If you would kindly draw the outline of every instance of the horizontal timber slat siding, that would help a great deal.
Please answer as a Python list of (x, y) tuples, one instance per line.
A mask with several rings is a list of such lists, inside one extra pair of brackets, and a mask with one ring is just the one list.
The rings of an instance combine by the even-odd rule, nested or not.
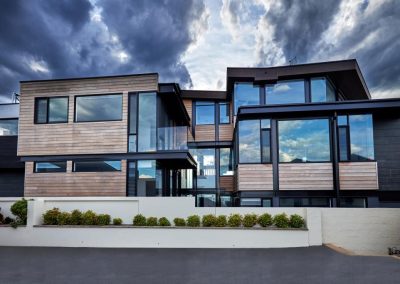
[[(158, 75), (143, 75), (124, 77), (87, 79), (59, 81), (35, 82), (21, 82), (20, 111), (19, 127), (18, 156), (41, 155), (95, 154), (106, 153), (119, 153), (127, 151), (127, 144), (128, 92), (153, 91), (158, 90)], [(74, 123), (74, 103), (76, 95), (110, 94), (114, 93), (123, 94), (122, 121), (88, 122)], [(68, 123), (46, 124), (34, 124), (34, 107), (35, 97), (56, 97), (59, 96), (69, 96)]]
[(234, 177), (232, 176), (220, 176), (219, 184), (220, 188), (226, 191), (234, 191)]
[[(193, 124), (192, 115), (192, 100), (188, 99), (184, 99), (183, 102), (184, 105), (187, 111), (190, 118), (190, 131), (192, 131), (192, 122)], [(189, 142), (193, 142), (193, 138), (192, 135), (188, 135), (188, 140)]]
[(196, 125), (195, 128), (195, 140), (196, 142), (201, 141), (215, 141), (215, 125)]
[(126, 161), (122, 160), (122, 168), (120, 172), (72, 172), (72, 161), (67, 161), (67, 172), (61, 173), (33, 173), (33, 162), (27, 162), (25, 170), (25, 197), (51, 196), (55, 197), (72, 196), (126, 196)]
[(237, 171), (237, 183), (239, 191), (250, 191), (269, 190), (273, 190), (272, 164), (239, 164)]
[(233, 124), (221, 124), (219, 127), (219, 140), (222, 141), (232, 141), (233, 139), (233, 131), (234, 129)]
[(279, 164), (279, 190), (333, 190), (333, 169), (331, 163), (290, 163), (292, 164)]
[(339, 164), (339, 168), (340, 190), (376, 190), (379, 188), (378, 181), (377, 162), (343, 162)]

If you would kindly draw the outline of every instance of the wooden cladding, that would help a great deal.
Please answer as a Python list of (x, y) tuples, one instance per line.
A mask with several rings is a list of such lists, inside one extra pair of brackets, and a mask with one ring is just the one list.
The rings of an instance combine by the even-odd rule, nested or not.
[[(158, 87), (158, 75), (142, 75), (136, 76), (68, 80), (36, 82), (25, 82), (21, 83), (18, 156), (41, 155), (56, 155), (114, 153), (122, 153), (127, 151), (128, 101), (128, 92), (149, 91), (156, 91)], [(122, 121), (86, 122), (74, 123), (74, 114), (75, 110), (74, 103), (76, 95), (107, 94), (123, 94)], [(56, 97), (59, 96), (69, 96), (68, 117), (68, 123), (44, 124), (34, 124), (35, 97)]]
[(52, 196), (53, 197), (80, 196), (126, 196), (126, 162), (124, 159), (121, 164), (121, 172), (72, 172), (72, 161), (67, 161), (67, 172), (51, 173), (33, 173), (34, 162), (25, 162), (25, 191), (24, 195), (27, 197)]
[(196, 125), (195, 128), (195, 141), (215, 141), (215, 125)]
[(339, 168), (340, 190), (376, 190), (379, 188), (378, 183), (378, 179), (377, 162), (339, 162)]
[(219, 141), (232, 141), (233, 139), (233, 134), (234, 128), (233, 124), (221, 124), (219, 127)]
[[(193, 127), (192, 112), (192, 104), (193, 104), (192, 100), (188, 99), (184, 99), (183, 102), (183, 103), (187, 111), (190, 118), (190, 130), (191, 132)], [(194, 141), (193, 136), (189, 134), (188, 137), (188, 142), (192, 142)]]
[(282, 162), (279, 166), (279, 190), (333, 190), (333, 169), (331, 163), (291, 163), (283, 164)]
[(239, 164), (237, 171), (237, 185), (239, 191), (258, 191), (273, 190), (273, 176), (272, 172), (273, 172), (271, 164)]
[(220, 176), (219, 184), (220, 188), (226, 191), (234, 191), (234, 177), (232, 176)]

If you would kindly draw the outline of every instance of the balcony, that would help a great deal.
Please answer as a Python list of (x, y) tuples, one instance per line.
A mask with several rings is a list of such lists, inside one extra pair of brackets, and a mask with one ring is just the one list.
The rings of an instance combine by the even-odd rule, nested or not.
[(185, 126), (177, 126), (175, 127), (159, 127), (157, 130), (157, 151), (173, 151), (186, 150), (188, 149), (187, 144), (188, 140), (188, 136), (192, 135), (189, 127)]

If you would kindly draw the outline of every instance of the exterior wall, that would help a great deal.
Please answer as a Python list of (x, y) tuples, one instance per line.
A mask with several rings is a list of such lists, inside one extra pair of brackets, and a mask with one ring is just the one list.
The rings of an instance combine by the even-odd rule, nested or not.
[(279, 166), (279, 190), (333, 190), (333, 171), (331, 163), (290, 163), (284, 164), (280, 163)]
[(237, 171), (237, 179), (238, 191), (258, 191), (273, 190), (273, 186), (272, 165), (270, 164), (239, 164)]
[(0, 196), (6, 197), (14, 197), (23, 196), (24, 186), (24, 163), (19, 161), (17, 157), (17, 146), (18, 136), (0, 136)]
[(378, 190), (378, 183), (377, 162), (343, 162), (339, 164), (339, 170), (340, 190)]
[(227, 191), (234, 191), (234, 177), (232, 176), (220, 176), (219, 181), (219, 187), (224, 190)]
[(122, 160), (122, 168), (120, 172), (72, 172), (72, 161), (67, 161), (67, 172), (63, 173), (33, 173), (34, 162), (27, 162), (25, 172), (25, 197), (52, 196), (126, 196), (126, 160)]
[(233, 124), (223, 124), (219, 125), (219, 141), (232, 141), (233, 139), (233, 134), (234, 128)]
[[(40, 82), (27, 82), (21, 84), (20, 109), (19, 129), (18, 156), (41, 155), (54, 155), (114, 153), (123, 153), (127, 151), (127, 130), (128, 92), (143, 91), (154, 91), (158, 89), (158, 79), (157, 75), (143, 75), (137, 76), (106, 78)], [(109, 94), (112, 93), (123, 93), (123, 121), (94, 122), (84, 122), (74, 123), (74, 96), (79, 95), (102, 94)], [(59, 96), (69, 96), (69, 102), (68, 123), (46, 124), (34, 124), (34, 105), (35, 97), (56, 97)]]
[(216, 140), (215, 133), (215, 125), (196, 125), (195, 128), (195, 141), (214, 141)]

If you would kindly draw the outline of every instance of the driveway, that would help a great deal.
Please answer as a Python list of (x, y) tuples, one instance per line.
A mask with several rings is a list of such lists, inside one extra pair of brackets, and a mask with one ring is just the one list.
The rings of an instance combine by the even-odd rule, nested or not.
[(372, 257), (343, 255), (326, 247), (271, 249), (108, 249), (86, 248), (52, 248), (18, 247), (0, 247), (0, 283), (87, 283), (210, 283), (341, 283), (399, 283), (400, 267), (400, 261), (392, 257)]

